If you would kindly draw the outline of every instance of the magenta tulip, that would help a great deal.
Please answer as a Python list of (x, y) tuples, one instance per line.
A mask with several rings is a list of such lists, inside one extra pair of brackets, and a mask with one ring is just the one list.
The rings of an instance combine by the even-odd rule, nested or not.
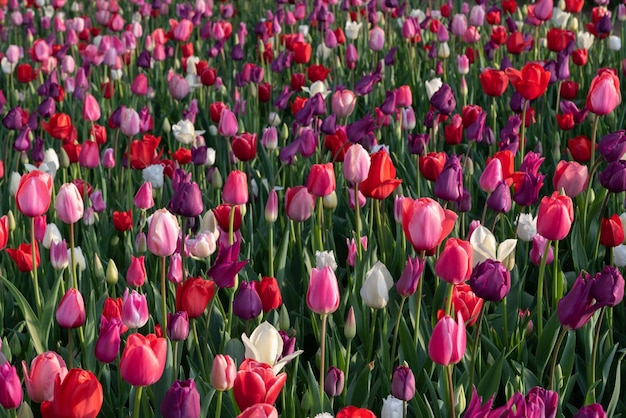
[(321, 269), (313, 268), (311, 272), (306, 298), (307, 306), (314, 312), (322, 315), (332, 313), (336, 311), (339, 305), (340, 300), (340, 296), (337, 279), (334, 272), (331, 267), (327, 266)]

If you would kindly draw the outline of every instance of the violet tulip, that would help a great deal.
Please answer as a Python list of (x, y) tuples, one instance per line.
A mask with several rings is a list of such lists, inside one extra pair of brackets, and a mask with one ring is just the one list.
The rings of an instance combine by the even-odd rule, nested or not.
[(232, 308), (234, 314), (241, 319), (246, 321), (258, 317), (262, 310), (262, 302), (255, 286), (254, 282), (242, 282), (240, 285), (233, 301)]
[(610, 266), (606, 266), (603, 270), (594, 277), (591, 289), (591, 295), (599, 306), (606, 306), (613, 307), (618, 305), (623, 299), (625, 282), (623, 277), (617, 268)]
[(557, 314), (560, 322), (564, 328), (568, 329), (575, 330), (585, 325), (591, 318), (599, 306), (593, 304), (593, 298), (591, 294), (593, 283), (591, 276), (581, 272), (568, 293), (559, 300), (557, 307)]
[(186, 311), (181, 311), (174, 313), (168, 313), (168, 318), (166, 332), (169, 339), (173, 341), (182, 341), (186, 340), (189, 334), (189, 319), (188, 315)]
[(324, 390), (327, 396), (332, 397), (340, 396), (342, 394), (344, 387), (344, 372), (340, 369), (334, 366), (329, 366), (325, 379)]
[(121, 342), (121, 333), (123, 325), (122, 321), (118, 318), (112, 317), (108, 319), (102, 315), (100, 323), (100, 330), (94, 351), (97, 359), (103, 363), (110, 363), (116, 360), (119, 353)]
[(394, 397), (403, 401), (411, 401), (415, 395), (416, 388), (415, 387), (415, 378), (411, 369), (407, 366), (398, 366), (394, 371), (392, 377), (392, 394)]
[(402, 273), (396, 284), (396, 289), (400, 296), (405, 297), (413, 295), (416, 290), (423, 271), (424, 265), (418, 257), (409, 257)]

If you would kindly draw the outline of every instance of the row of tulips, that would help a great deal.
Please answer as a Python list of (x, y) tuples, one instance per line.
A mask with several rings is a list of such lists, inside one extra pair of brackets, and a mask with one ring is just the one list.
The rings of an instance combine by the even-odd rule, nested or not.
[[(515, 1), (433, 2), (417, 7), (394, 1), (238, 2), (98, 1), (94, 3), (0, 1), (0, 34), (8, 45), (0, 54), (4, 78), (0, 80), (1, 133), (7, 138), (0, 162), (0, 213), (0, 246), (8, 255), (2, 265), (0, 405), (23, 416), (86, 417), (123, 415), (276, 417), (283, 416), (354, 417), (457, 416), (605, 416), (624, 409), (620, 393), (624, 279), (619, 270), (626, 262), (620, 200), (626, 188), (622, 158), (626, 151), (621, 95), (619, 51), (623, 36), (613, 20), (626, 18), (624, 3), (612, 10), (600, 0), (588, 17), (580, 13), (584, 2), (541, 0), (522, 8)], [(567, 157), (560, 142), (567, 139)]]

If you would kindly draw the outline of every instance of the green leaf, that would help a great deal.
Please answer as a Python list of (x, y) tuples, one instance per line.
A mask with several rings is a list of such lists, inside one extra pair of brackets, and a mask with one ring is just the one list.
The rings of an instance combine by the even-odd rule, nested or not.
[(492, 395), (497, 393), (499, 388), (499, 384), (501, 380), (502, 369), (504, 358), (504, 353), (501, 353), (494, 363), (483, 376), (479, 384), (477, 389), (479, 394), (480, 394), (485, 398), (490, 398)]
[(572, 257), (574, 265), (574, 269), (578, 271), (588, 266), (589, 264), (588, 257), (582, 240), (581, 233), (581, 222), (575, 222), (572, 230), (571, 249)]
[(537, 376), (541, 379), (544, 374), (544, 370), (552, 353), (558, 337), (560, 325), (556, 310), (544, 326), (543, 333), (539, 339), (537, 347), (536, 364), (537, 362)]
[(39, 320), (26, 299), (22, 294), (6, 277), (0, 276), (9, 290), (12, 294), (21, 310), (25, 320), (30, 336), (32, 342), (37, 354), (41, 354), (45, 352), (46, 348), (42, 342), (42, 339), (40, 335), (40, 325)]
[(618, 402), (620, 398), (621, 386), (621, 363), (626, 353), (626, 350), (623, 349), (619, 351), (621, 354), (619, 358), (617, 363), (616, 374), (615, 380), (613, 384), (614, 388), (611, 398), (606, 411), (607, 416), (613, 416)]
[(50, 332), (54, 325), (54, 318), (57, 305), (60, 284), (63, 279), (62, 273), (58, 275), (58, 276), (50, 292), (46, 294), (46, 296), (41, 320), (39, 324), (39, 330), (42, 337), (42, 341), (47, 347)]

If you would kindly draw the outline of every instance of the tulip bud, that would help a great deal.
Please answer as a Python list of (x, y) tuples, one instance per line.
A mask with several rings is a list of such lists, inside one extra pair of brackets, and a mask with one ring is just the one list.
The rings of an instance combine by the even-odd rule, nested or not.
[(226, 391), (232, 389), (237, 373), (236, 367), (233, 359), (228, 355), (219, 354), (214, 357), (213, 364), (211, 371), (211, 384), (216, 391)]
[(105, 272), (103, 266), (99, 257), (97, 253), (94, 253), (94, 260), (93, 269), (95, 277), (99, 280), (103, 280), (105, 277)]
[(356, 336), (356, 323), (354, 311), (353, 307), (350, 307), (345, 321), (344, 328), (344, 335), (348, 341), (352, 339)]
[(9, 231), (13, 232), (16, 228), (16, 222), (15, 217), (12, 211), (13, 210), (9, 210), (7, 214), (8, 218)]
[(59, 162), (60, 168), (65, 168), (65, 169), (69, 167), (71, 163), (70, 159), (67, 153), (64, 148), (61, 148), (59, 158)]
[(344, 387), (344, 374), (342, 370), (334, 366), (330, 366), (327, 373), (324, 386), (324, 391), (329, 397), (333, 397), (340, 396), (343, 391)]
[(105, 278), (107, 283), (111, 285), (113, 285), (117, 284), (118, 278), (118, 270), (115, 263), (113, 259), (110, 259), (107, 264), (107, 268)]
[(415, 394), (415, 381), (414, 374), (408, 366), (399, 366), (393, 371), (392, 382), (392, 393), (394, 397), (404, 401), (408, 401), (412, 400)]
[(160, 411), (163, 418), (177, 418), (181, 417), (192, 418), (200, 418), (200, 395), (196, 388), (193, 378), (183, 381), (176, 380), (165, 394), (161, 402)]
[(138, 254), (142, 254), (146, 252), (147, 250), (147, 241), (146, 236), (144, 232), (139, 232), (141, 233), (138, 233), (135, 239), (135, 249)]
[(288, 312), (286, 306), (283, 304), (281, 307), (279, 315), (279, 329), (283, 331), (287, 331), (290, 327), (290, 321)]
[(169, 339), (173, 341), (182, 341), (186, 340), (189, 334), (189, 320), (187, 312), (183, 311), (173, 313), (168, 313), (168, 317), (167, 326), (166, 332)]
[(85, 324), (86, 314), (83, 298), (80, 292), (77, 289), (71, 288), (65, 293), (56, 310), (56, 319), (60, 327), (68, 329), (80, 327)]
[(337, 207), (338, 201), (336, 191), (333, 191), (332, 193), (328, 195), (323, 197), (323, 200), (322, 198), (324, 208), (328, 210), (333, 210)]
[(57, 242), (52, 242), (50, 248), (50, 261), (52, 265), (55, 270), (61, 270), (67, 267), (69, 263), (68, 256), (68, 251), (66, 242), (65, 240)]

